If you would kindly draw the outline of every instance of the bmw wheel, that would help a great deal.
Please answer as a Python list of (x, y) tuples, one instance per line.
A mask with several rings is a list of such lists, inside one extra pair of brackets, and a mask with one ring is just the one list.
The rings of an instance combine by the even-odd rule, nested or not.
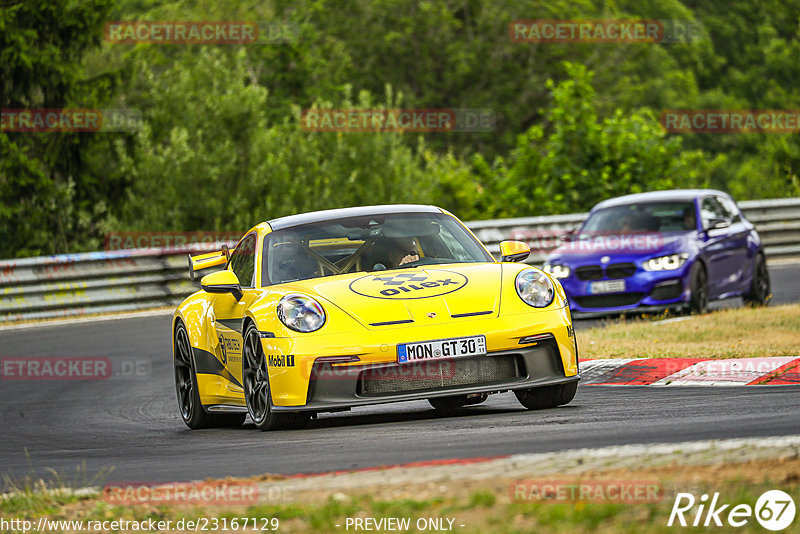
[(692, 266), (690, 280), (690, 308), (692, 313), (701, 314), (708, 312), (709, 297), (708, 296), (708, 280), (706, 271), (704, 265), (697, 260)]
[(766, 305), (771, 295), (771, 287), (769, 275), (766, 265), (765, 257), (761, 254), (758, 254), (755, 261), (750, 291), (744, 295), (744, 299), (745, 303), (754, 306), (762, 306)]

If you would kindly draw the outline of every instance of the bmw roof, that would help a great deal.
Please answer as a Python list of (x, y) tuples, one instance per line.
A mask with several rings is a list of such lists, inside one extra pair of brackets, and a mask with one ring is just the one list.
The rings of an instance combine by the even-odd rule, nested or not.
[(635, 203), (659, 202), (682, 201), (689, 201), (699, 197), (710, 195), (719, 195), (729, 197), (729, 195), (721, 191), (709, 189), (677, 189), (673, 190), (656, 191), (626, 195), (606, 200), (595, 205), (592, 209), (593, 210)]
[(268, 222), (273, 231), (317, 222), (335, 220), (344, 218), (364, 216), (375, 216), (398, 213), (442, 213), (442, 209), (429, 205), (401, 204), (341, 208), (292, 215), (273, 219)]

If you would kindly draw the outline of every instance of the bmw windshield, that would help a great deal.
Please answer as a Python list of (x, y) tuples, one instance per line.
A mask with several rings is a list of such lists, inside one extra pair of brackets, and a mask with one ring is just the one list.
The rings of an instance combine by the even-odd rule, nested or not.
[(686, 232), (696, 229), (696, 217), (694, 204), (690, 201), (680, 202), (637, 203), (603, 208), (593, 212), (585, 222), (580, 231), (580, 237), (614, 234), (620, 235), (642, 233), (667, 233)]

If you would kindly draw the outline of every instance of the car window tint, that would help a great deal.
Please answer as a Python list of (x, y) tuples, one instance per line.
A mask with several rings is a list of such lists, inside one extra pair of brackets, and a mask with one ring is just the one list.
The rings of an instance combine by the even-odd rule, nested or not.
[(656, 232), (682, 232), (696, 228), (693, 202), (679, 201), (677, 202), (651, 202), (635, 203), (599, 209), (591, 213), (581, 229), (580, 236)]
[(356, 272), (368, 272), (451, 263), (489, 262), (494, 260), (473, 236), (452, 216), (433, 213), (397, 213), (322, 221), (274, 231), (265, 236), (262, 251), (261, 286)]
[(734, 202), (730, 199), (726, 197), (718, 196), (716, 198), (720, 205), (726, 218), (727, 219), (732, 222), (739, 222), (741, 219), (740, 213), (737, 207)]
[(722, 207), (714, 197), (706, 197), (703, 201), (701, 207), (701, 216), (703, 224), (703, 228), (707, 229), (711, 227), (712, 221), (719, 220), (723, 220), (730, 221), (729, 217), (727, 217)]
[(431, 257), (441, 257), (452, 258), (460, 262), (467, 262), (474, 261), (476, 254), (474, 241), (469, 238), (467, 234), (460, 230), (458, 223), (454, 220), (449, 218), (444, 217), (440, 219), (443, 229), (438, 235), (419, 238), (425, 255)]
[(233, 253), (230, 261), (231, 269), (236, 275), (243, 287), (253, 287), (254, 283), (255, 252), (256, 238), (255, 234), (250, 234), (242, 240)]

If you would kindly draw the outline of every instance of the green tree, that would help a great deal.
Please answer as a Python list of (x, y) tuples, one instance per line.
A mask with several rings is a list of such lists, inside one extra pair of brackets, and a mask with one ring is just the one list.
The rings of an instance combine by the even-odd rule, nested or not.
[[(497, 182), (504, 193), (505, 206), (500, 215), (537, 215), (585, 211), (599, 200), (628, 193), (703, 185), (712, 165), (706, 162), (701, 151), (683, 151), (681, 139), (675, 136), (667, 136), (653, 113), (646, 109), (626, 113), (619, 109), (606, 119), (599, 118), (594, 104), (596, 96), (591, 83), (592, 73), (582, 65), (567, 62), (565, 68), (572, 78), (558, 84), (549, 80), (547, 85), (552, 91), (552, 105), (546, 112), (547, 128), (537, 124), (518, 137), (517, 146), (507, 161), (495, 162), (494, 172), (498, 174)], [(478, 168), (488, 168), (484, 161)]]
[[(116, 185), (86, 171), (86, 156), (92, 145), (101, 141), (95, 133), (17, 133), (0, 130), (0, 222), (4, 239), (0, 240), (0, 258), (69, 251), (81, 245), (86, 237), (107, 214), (108, 207), (115, 197)], [(84, 2), (43, 1), (4, 2), (0, 11), (0, 108), (41, 108), (94, 107), (99, 103), (112, 82), (103, 78), (88, 79), (81, 62), (83, 55), (99, 44), (103, 20), (108, 10), (108, 0), (92, 0)]]
[[(466, 167), (451, 156), (439, 156), (426, 149), (420, 137), (397, 132), (373, 133), (315, 132), (302, 129), (299, 119), (301, 109), (295, 105), (291, 115), (278, 121), (271, 118), (271, 95), (247, 74), (252, 71), (251, 59), (244, 48), (232, 54), (214, 47), (203, 47), (193, 55), (183, 55), (172, 63), (169, 78), (158, 74), (151, 66), (160, 62), (150, 57), (161, 50), (144, 49), (135, 61), (139, 76), (137, 94), (159, 96), (145, 111), (145, 126), (137, 135), (133, 146), (118, 140), (117, 149), (121, 163), (120, 172), (133, 180), (119, 223), (121, 228), (141, 230), (167, 230), (226, 229), (243, 231), (259, 221), (297, 212), (364, 204), (431, 201), (436, 184), (445, 180), (455, 182), (465, 178)], [(352, 98), (348, 91), (336, 107), (401, 107), (403, 98), (387, 87), (382, 103), (365, 91)], [(315, 107), (332, 108), (332, 102), (316, 101)], [(137, 108), (146, 109), (147, 101), (133, 102)]]
[[(22, 134), (0, 131), (0, 220), (5, 236), (0, 255), (25, 255), (97, 248), (105, 230), (242, 230), (253, 222), (297, 211), (380, 202), (431, 202), (469, 219), (582, 210), (609, 196), (657, 188), (708, 185), (731, 191), (738, 199), (799, 194), (800, 150), (796, 134), (665, 134), (655, 118), (664, 109), (800, 109), (800, 4), (786, 0), (770, 0), (757, 4), (741, 0), (720, 4), (687, 0), (547, 0), (278, 0), (271, 2), (220, 0), (148, 0), (32, 1), (0, 0), (0, 47), (2, 107), (130, 107), (141, 111), (146, 121), (139, 134)], [(297, 121), (301, 109), (336, 105), (432, 108), (489, 108), (497, 114), (497, 128), (491, 133), (321, 133), (302, 130)], [(663, 19), (699, 21), (705, 29), (701, 42), (676, 44), (517, 43), (508, 37), (509, 22), (519, 19)], [(297, 31), (290, 43), (238, 45), (97, 45), (106, 20), (250, 20), (291, 25)]]

